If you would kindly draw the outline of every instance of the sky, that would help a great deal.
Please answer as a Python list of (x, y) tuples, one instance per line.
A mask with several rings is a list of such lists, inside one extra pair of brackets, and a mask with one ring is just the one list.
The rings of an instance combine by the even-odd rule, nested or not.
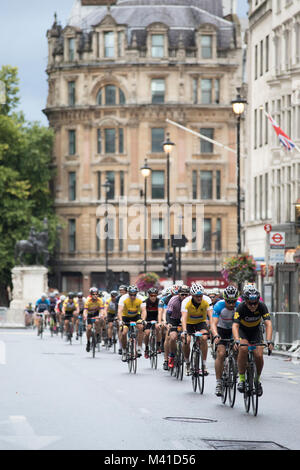
[[(54, 13), (57, 12), (59, 22), (64, 27), (68, 20), (74, 0), (0, 0), (1, 7), (0, 14), (0, 69), (4, 64), (18, 67), (19, 72), (20, 102), (19, 109), (23, 111), (27, 120), (40, 122), (44, 125), (48, 125), (48, 121), (42, 110), (46, 107), (47, 93), (47, 74), (46, 74), (48, 47), (46, 35), (47, 30), (51, 28), (54, 20)], [(238, 14), (242, 17), (247, 17), (248, 5), (247, 0), (238, 0)]]

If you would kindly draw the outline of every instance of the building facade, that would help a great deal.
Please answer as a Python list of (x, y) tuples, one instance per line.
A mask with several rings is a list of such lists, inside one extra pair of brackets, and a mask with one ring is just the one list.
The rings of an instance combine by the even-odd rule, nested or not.
[[(248, 111), (247, 115), (248, 141), (248, 154), (245, 160), (245, 196), (246, 206), (244, 230), (244, 246), (259, 262), (268, 263), (269, 240), (263, 226), (270, 224), (275, 232), (285, 232), (286, 244), (285, 261), (293, 263), (295, 252), (299, 243), (299, 236), (295, 222), (296, 204), (300, 196), (300, 153), (296, 150), (290, 152), (280, 145), (278, 137), (265, 113), (269, 113), (286, 134), (299, 146), (300, 142), (300, 2), (296, 0), (251, 0), (249, 4), (249, 29), (247, 34), (248, 92)], [(289, 297), (297, 298), (297, 312), (298, 310), (298, 298), (289, 291), (294, 282), (289, 273), (284, 279), (278, 278), (278, 285), (284, 286), (281, 291), (282, 300), (277, 301), (279, 293), (275, 295), (274, 308), (285, 309), (290, 302)], [(266, 280), (275, 286), (275, 270), (271, 270), (272, 276)]]
[[(68, 24), (63, 28), (56, 20), (47, 34), (49, 49), (47, 73), (49, 85), (48, 101), (45, 112), (55, 133), (54, 162), (56, 173), (54, 192), (56, 211), (63, 221), (60, 248), (53, 267), (56, 275), (55, 283), (62, 289), (86, 290), (92, 283), (104, 288), (106, 266), (114, 272), (111, 284), (134, 281), (144, 267), (144, 233), (146, 233), (147, 271), (155, 271), (163, 276), (163, 261), (169, 245), (167, 234), (185, 233), (189, 243), (182, 249), (182, 278), (187, 282), (197, 278), (213, 286), (222, 284), (220, 270), (222, 261), (226, 256), (236, 253), (236, 155), (211, 142), (216, 141), (235, 149), (236, 123), (230, 104), (242, 79), (242, 51), (239, 21), (235, 15), (223, 16), (222, 1), (192, 0), (119, 0), (106, 7), (101, 0), (76, 0)], [(168, 136), (174, 145), (170, 158), (169, 185), (166, 154), (161, 146)], [(152, 171), (145, 184), (141, 170), (146, 158)], [(212, 140), (204, 140), (170, 123), (168, 119)], [(109, 205), (107, 244), (103, 236), (107, 232), (105, 206), (106, 199)], [(146, 199), (148, 229), (143, 229)], [(166, 206), (169, 186), (170, 220)], [(109, 181), (109, 191), (102, 185)]]

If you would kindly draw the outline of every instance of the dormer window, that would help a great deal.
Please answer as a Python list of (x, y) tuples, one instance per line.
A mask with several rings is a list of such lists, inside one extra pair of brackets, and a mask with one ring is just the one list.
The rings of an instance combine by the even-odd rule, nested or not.
[(201, 55), (203, 59), (211, 59), (212, 57), (212, 36), (210, 35), (202, 35), (201, 40)]
[(106, 105), (106, 106), (117, 105), (124, 105), (126, 101), (125, 96), (122, 90), (114, 85), (107, 85), (100, 89), (98, 93), (97, 98), (97, 104), (101, 106)]
[(107, 58), (111, 58), (115, 56), (114, 43), (115, 43), (114, 36), (114, 32), (110, 31), (111, 32), (105, 32), (104, 35), (104, 56)]
[(159, 58), (163, 57), (164, 55), (164, 36), (161, 34), (152, 34), (151, 40), (152, 40), (151, 48), (152, 52), (152, 57)]
[(75, 57), (75, 39), (73, 38), (69, 38), (68, 41), (68, 59), (69, 61), (73, 61)]

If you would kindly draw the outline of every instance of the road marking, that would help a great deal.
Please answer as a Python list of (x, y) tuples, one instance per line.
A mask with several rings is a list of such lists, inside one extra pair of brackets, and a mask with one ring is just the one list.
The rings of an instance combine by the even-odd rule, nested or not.
[(0, 365), (6, 365), (6, 346), (4, 342), (2, 341), (0, 341)]
[(20, 448), (31, 450), (39, 450), (43, 448), (48, 446), (59, 439), (61, 438), (57, 436), (41, 436), (37, 435), (25, 416), (9, 416), (9, 423), (13, 429), (14, 435), (0, 435), (0, 440), (10, 444), (15, 447), (19, 449)]

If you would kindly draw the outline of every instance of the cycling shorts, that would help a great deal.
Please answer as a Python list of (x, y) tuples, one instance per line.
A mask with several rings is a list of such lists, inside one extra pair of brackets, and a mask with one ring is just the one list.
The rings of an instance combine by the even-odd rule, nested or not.
[(187, 333), (190, 335), (196, 332), (203, 330), (209, 331), (208, 326), (206, 322), (199, 322), (201, 323), (193, 324), (187, 324)]

